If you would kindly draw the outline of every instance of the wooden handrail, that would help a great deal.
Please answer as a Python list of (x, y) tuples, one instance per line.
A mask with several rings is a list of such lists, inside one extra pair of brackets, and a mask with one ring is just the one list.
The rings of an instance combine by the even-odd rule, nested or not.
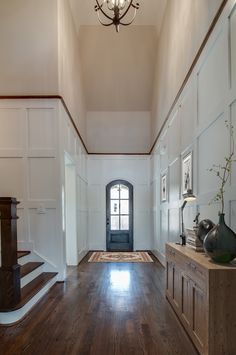
[(16, 198), (6, 197), (0, 197), (0, 210), (1, 232), (1, 256), (0, 279), (0, 311), (7, 311), (18, 304), (21, 298), (20, 275), (20, 266), (17, 261), (17, 204), (20, 202), (17, 202)]

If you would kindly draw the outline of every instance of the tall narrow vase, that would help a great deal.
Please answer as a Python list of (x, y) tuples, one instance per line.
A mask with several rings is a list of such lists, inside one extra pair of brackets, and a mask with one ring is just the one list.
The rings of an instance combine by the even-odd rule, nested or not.
[(203, 244), (205, 252), (216, 262), (223, 263), (227, 263), (233, 260), (236, 256), (236, 235), (225, 223), (224, 214), (219, 214), (219, 222), (206, 236)]

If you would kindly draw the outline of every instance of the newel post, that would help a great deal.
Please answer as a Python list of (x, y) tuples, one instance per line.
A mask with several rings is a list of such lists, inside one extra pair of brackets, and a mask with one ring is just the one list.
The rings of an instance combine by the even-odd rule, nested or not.
[(17, 205), (19, 202), (14, 198), (0, 197), (0, 211), (1, 233), (1, 256), (0, 279), (0, 310), (9, 310), (13, 307), (19, 302), (21, 298), (20, 277), (20, 265), (18, 265), (17, 260)]

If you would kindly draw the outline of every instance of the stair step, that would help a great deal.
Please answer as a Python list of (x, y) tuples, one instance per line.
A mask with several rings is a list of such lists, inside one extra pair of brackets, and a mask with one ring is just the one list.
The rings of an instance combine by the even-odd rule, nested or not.
[(21, 266), (20, 273), (21, 278), (25, 277), (27, 275), (38, 268), (44, 264), (44, 262), (29, 262)]
[(21, 289), (21, 300), (16, 306), (9, 310), (3, 310), (1, 308), (0, 312), (9, 312), (17, 310), (21, 308), (27, 304), (34, 296), (52, 280), (57, 274), (56, 272), (43, 272), (37, 277), (36, 278)]
[(17, 251), (17, 258), (19, 259), (30, 254), (32, 252), (28, 251)]

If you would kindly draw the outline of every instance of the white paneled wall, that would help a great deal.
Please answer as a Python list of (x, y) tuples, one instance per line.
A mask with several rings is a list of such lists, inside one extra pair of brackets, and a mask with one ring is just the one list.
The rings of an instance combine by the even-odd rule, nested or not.
[[(184, 212), (185, 227), (192, 227), (194, 218), (197, 212), (201, 213), (201, 219), (209, 218), (216, 222), (218, 221), (219, 203), (209, 204), (218, 189), (219, 181), (208, 169), (214, 164), (224, 163), (224, 157), (228, 155), (230, 150), (230, 135), (225, 126), (225, 120), (231, 120), (235, 128), (234, 135), (236, 140), (236, 23), (236, 2), (233, 0), (228, 3), (207, 44), (188, 82), (172, 112), (171, 116), (164, 129), (162, 135), (156, 145), (151, 158), (151, 195), (154, 196), (152, 204), (152, 221), (155, 252), (164, 263), (165, 256), (165, 243), (169, 241), (179, 241), (180, 225), (180, 215), (179, 210), (182, 203), (181, 178), (181, 165), (182, 157), (192, 150), (193, 156), (193, 186), (197, 199), (196, 203), (188, 204)], [(233, 167), (231, 181), (226, 190), (226, 220), (236, 232), (235, 216), (236, 212), (236, 167)], [(168, 177), (168, 197), (166, 202), (161, 202), (160, 193), (160, 184), (161, 176), (166, 173)]]
[(88, 184), (89, 222), (88, 226), (89, 230), (89, 244), (90, 250), (106, 250), (106, 185), (112, 181), (118, 179), (126, 180), (132, 184), (134, 188), (133, 196), (134, 200), (134, 250), (144, 250), (152, 248), (150, 228), (150, 196), (149, 181), (150, 158), (145, 156), (133, 157), (135, 156), (89, 156), (88, 161)]
[(60, 149), (62, 185), (62, 190), (64, 190), (65, 182), (65, 154), (67, 155), (76, 167), (76, 193), (77, 197), (76, 202), (77, 238), (78, 258), (78, 262), (84, 257), (88, 250), (88, 245), (87, 226), (88, 222), (87, 191), (88, 182), (87, 181), (87, 155), (85, 150), (73, 126), (66, 113), (62, 104), (61, 103), (59, 108), (60, 112)]
[[(22, 249), (35, 249), (38, 254), (50, 262), (53, 267), (60, 263), (60, 255), (52, 253), (52, 247), (55, 237), (58, 233), (56, 221), (58, 217), (57, 212), (57, 203), (58, 187), (59, 177), (57, 149), (58, 143), (56, 139), (56, 120), (57, 110), (55, 101), (17, 100), (5, 100), (0, 102), (0, 123), (1, 129), (0, 138), (1, 142), (0, 149), (0, 196), (16, 197), (20, 202), (18, 209), (18, 214), (20, 218), (18, 222), (18, 235), (19, 247)], [(48, 247), (44, 248), (44, 239), (47, 240)], [(38, 237), (42, 234), (42, 238)]]
[(86, 155), (83, 147), (60, 101), (56, 100), (18, 100), (0, 100), (0, 197), (8, 196), (15, 197), (20, 201), (18, 208), (18, 245), (19, 249), (31, 250), (37, 256), (45, 261), (48, 270), (59, 270), (61, 280), (65, 274), (65, 238), (62, 226), (62, 192), (64, 184), (65, 169), (64, 153), (68, 153), (75, 163), (77, 170), (77, 198), (78, 202), (77, 214), (78, 253), (81, 257), (87, 248), (87, 188)]

